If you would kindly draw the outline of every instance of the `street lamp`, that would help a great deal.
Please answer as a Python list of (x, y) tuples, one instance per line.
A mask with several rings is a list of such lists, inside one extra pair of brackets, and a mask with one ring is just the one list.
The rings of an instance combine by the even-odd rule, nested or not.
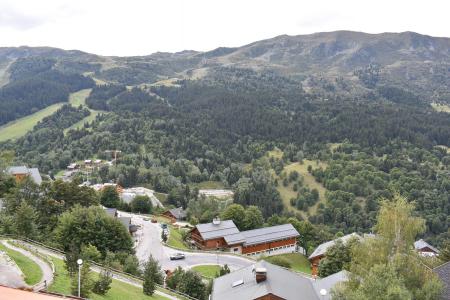
[(80, 296), (81, 278), (81, 267), (83, 263), (83, 260), (82, 259), (78, 259), (77, 261), (79, 274), (78, 275), (78, 297), (82, 297)]
[(327, 290), (325, 289), (321, 289), (320, 291), (320, 295), (322, 296), (323, 300), (327, 294)]

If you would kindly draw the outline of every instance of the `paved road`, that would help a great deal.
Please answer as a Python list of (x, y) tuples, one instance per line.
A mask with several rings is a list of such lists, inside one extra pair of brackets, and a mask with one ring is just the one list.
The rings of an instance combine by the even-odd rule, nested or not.
[(0, 253), (0, 284), (3, 285), (16, 288), (25, 287), (27, 286), (23, 278), (21, 271), (12, 259), (5, 253)]
[[(49, 256), (58, 258), (59, 259), (64, 259), (64, 255), (52, 251), (45, 248), (30, 244), (21, 242), (23, 243), (23, 244), (40, 253), (41, 254)], [(138, 287), (142, 288), (142, 282), (139, 280), (131, 278), (132, 277), (123, 276), (119, 274), (114, 273), (113, 272), (112, 277), (117, 280)], [(155, 294), (159, 295), (171, 300), (177, 300), (179, 299), (175, 297), (165, 293), (158, 290), (157, 291), (156, 289)], [(99, 273), (103, 270), (99, 267), (95, 266), (91, 266), (91, 270), (97, 273)], [(5, 241), (1, 241), (2, 243)]]
[(34, 261), (37, 265), (41, 268), (43, 275), (40, 281), (35, 286), (34, 284), (35, 289), (37, 289), (41, 288), (43, 283), (46, 282), (48, 286), (53, 280), (53, 272), (51, 266), (46, 262), (42, 259), (34, 255), (30, 252), (18, 247), (16, 247), (12, 245), (6, 241), (1, 241), (1, 242), (4, 246), (20, 253)]
[[(233, 255), (209, 253), (195, 253), (179, 251), (163, 245), (161, 239), (161, 232), (162, 230), (159, 223), (153, 223), (144, 220), (144, 217), (135, 214), (120, 212), (121, 216), (128, 216), (132, 218), (132, 223), (138, 225), (141, 227), (136, 234), (137, 241), (136, 254), (141, 264), (145, 263), (147, 261), (150, 254), (158, 260), (163, 269), (173, 270), (178, 266), (185, 268), (189, 268), (196, 265), (207, 264), (218, 264), (222, 265), (226, 264), (233, 270), (245, 267), (254, 263), (253, 260)], [(184, 253), (186, 256), (185, 260), (170, 261), (170, 255), (178, 252)]]

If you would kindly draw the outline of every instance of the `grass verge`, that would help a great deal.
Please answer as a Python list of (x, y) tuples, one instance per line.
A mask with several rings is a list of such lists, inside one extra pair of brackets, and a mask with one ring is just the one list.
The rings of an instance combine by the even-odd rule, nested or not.
[(221, 266), (219, 265), (200, 265), (192, 267), (192, 270), (197, 272), (202, 276), (211, 279), (216, 278), (220, 270)]
[(180, 230), (185, 230), (183, 229), (178, 229), (172, 226), (168, 226), (170, 227), (170, 232), (169, 237), (167, 243), (170, 246), (175, 247), (180, 249), (184, 249), (188, 250), (189, 248), (184, 244), (182, 239)]
[(41, 269), (38, 264), (37, 264), (32, 260), (24, 255), (16, 251), (10, 249), (6, 247), (2, 244), (0, 244), (0, 250), (6, 252), (9, 257), (14, 260), (17, 265), (23, 273), (25, 282), (29, 285), (34, 285), (40, 282), (42, 278), (43, 274)]
[(309, 261), (306, 256), (303, 255), (299, 253), (290, 253), (286, 254), (283, 254), (266, 257), (263, 259), (269, 262), (275, 258), (281, 258), (289, 262), (291, 266), (290, 269), (294, 270), (295, 271), (311, 274), (310, 262)]
[[(151, 300), (168, 299), (166, 298), (155, 294), (152, 296), (147, 296), (142, 293), (142, 288), (132, 285), (113, 279), (111, 286), (111, 288), (106, 295), (98, 295), (92, 292), (88, 299), (99, 300), (118, 300), (122, 299), (145, 300)], [(56, 258), (52, 258), (55, 266), (56, 271), (56, 275), (54, 281), (50, 287), (49, 286), (49, 291), (63, 294), (70, 295), (71, 291), (71, 284), (69, 275), (65, 267), (64, 261)], [(98, 274), (93, 272), (92, 273), (94, 279), (98, 278)]]

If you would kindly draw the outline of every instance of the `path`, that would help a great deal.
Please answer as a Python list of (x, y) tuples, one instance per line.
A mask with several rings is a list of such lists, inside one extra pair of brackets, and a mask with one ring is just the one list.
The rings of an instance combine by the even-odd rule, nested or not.
[(35, 285), (34, 284), (34, 289), (37, 290), (41, 289), (44, 285), (45, 282), (48, 286), (53, 280), (53, 272), (51, 266), (46, 262), (42, 259), (34, 255), (30, 252), (18, 247), (16, 247), (8, 243), (8, 241), (2, 240), (1, 243), (6, 247), (17, 252), (18, 252), (32, 260), (41, 268), (43, 275), (40, 281), (40, 282)]

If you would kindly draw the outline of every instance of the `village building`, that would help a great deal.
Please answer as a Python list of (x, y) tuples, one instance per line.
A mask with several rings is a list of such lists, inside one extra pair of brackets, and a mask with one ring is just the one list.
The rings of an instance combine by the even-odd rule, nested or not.
[(76, 163), (72, 163), (68, 165), (67, 168), (70, 172), (71, 171), (75, 170), (79, 168), (79, 165)]
[(297, 251), (297, 239), (300, 235), (295, 228), (290, 224), (280, 225), (245, 231), (240, 232), (232, 220), (226, 220), (222, 221), (217, 218), (211, 223), (197, 225), (191, 232), (191, 238), (197, 247), (204, 250), (227, 250), (234, 253), (243, 254), (250, 256), (271, 255), (286, 253), (291, 253)]
[(163, 217), (164, 216), (170, 219), (172, 223), (174, 223), (178, 221), (182, 221), (186, 219), (187, 215), (186, 211), (181, 207), (176, 208), (170, 209), (163, 213)]
[(439, 251), (438, 249), (432, 246), (428, 243), (426, 242), (422, 239), (418, 240), (419, 241), (414, 242), (414, 247), (417, 252), (422, 256), (434, 256), (438, 255)]
[(444, 285), (441, 297), (442, 300), (446, 300), (450, 299), (450, 262), (447, 262), (433, 269), (433, 272), (437, 275)]
[[(339, 273), (332, 278), (317, 279), (317, 280), (299, 274), (279, 266), (271, 264), (263, 260), (258, 262), (253, 265), (246, 267), (214, 279), (211, 296), (211, 300), (227, 300), (231, 299), (236, 300), (279, 300), (283, 299), (290, 300), (298, 299), (319, 300), (326, 300), (331, 299), (329, 295), (331, 289), (336, 283), (347, 280), (345, 274)], [(326, 290), (326, 296), (322, 290)]]
[(40, 185), (42, 182), (42, 178), (39, 172), (38, 168), (28, 168), (25, 166), (12, 166), (7, 169), (7, 173), (15, 177), (16, 182), (20, 182), (26, 178), (26, 177), (30, 177), (36, 184)]
[(331, 241), (329, 241), (319, 245), (314, 251), (308, 258), (311, 263), (312, 274), (317, 276), (318, 272), (318, 267), (321, 259), (325, 257), (327, 249), (332, 246), (339, 240), (343, 242), (344, 244), (348, 242), (350, 240), (355, 238), (360, 239), (362, 237), (355, 233), (353, 233), (341, 237)]

